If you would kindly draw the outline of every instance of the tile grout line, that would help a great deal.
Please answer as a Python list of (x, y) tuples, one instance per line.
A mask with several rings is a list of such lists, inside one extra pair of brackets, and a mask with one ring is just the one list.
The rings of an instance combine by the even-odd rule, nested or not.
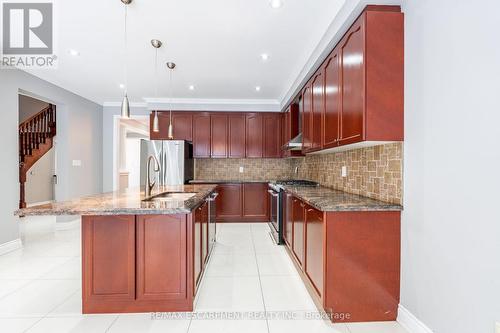
[(252, 241), (252, 244), (254, 252), (255, 264), (256, 262), (258, 276), (261, 293), (262, 300), (264, 309), (265, 321), (266, 319), (267, 332), (270, 333), (269, 322), (268, 322), (266, 305), (265, 303), (263, 290), (260, 272), (255, 245), (252, 225), (250, 225), (250, 233)]
[(111, 323), (106, 329), (105, 332), (109, 332), (109, 331), (116, 322), (120, 316), (121, 315), (117, 314), (113, 321)]

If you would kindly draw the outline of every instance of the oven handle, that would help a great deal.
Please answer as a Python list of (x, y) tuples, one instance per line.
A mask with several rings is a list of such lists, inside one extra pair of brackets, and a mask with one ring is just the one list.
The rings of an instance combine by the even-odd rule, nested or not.
[(268, 190), (268, 194), (269, 193), (274, 197), (278, 197), (278, 194), (275, 194), (274, 191), (270, 190)]

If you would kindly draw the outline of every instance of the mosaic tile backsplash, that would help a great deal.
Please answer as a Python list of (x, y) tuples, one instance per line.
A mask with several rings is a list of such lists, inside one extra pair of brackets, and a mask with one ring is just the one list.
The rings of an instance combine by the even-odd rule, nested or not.
[[(403, 143), (391, 143), (383, 145), (327, 154), (310, 155), (299, 158), (277, 159), (197, 159), (195, 163), (195, 179), (212, 180), (267, 180), (291, 178), (312, 180), (318, 182), (322, 185), (347, 192), (361, 195), (391, 203), (402, 204)], [(347, 166), (347, 177), (341, 177), (342, 166)], [(239, 166), (244, 167), (244, 173), (239, 173)]]

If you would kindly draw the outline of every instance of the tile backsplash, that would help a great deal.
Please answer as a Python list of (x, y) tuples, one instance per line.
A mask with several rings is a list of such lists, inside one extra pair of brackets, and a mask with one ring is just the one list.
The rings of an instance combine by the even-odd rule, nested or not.
[[(268, 180), (294, 178), (312, 180), (318, 182), (322, 185), (347, 192), (362, 195), (387, 202), (401, 204), (402, 198), (403, 148), (403, 143), (398, 142), (334, 153), (309, 155), (305, 157), (282, 159), (196, 159), (195, 164), (195, 179), (212, 180)], [(342, 178), (341, 173), (343, 165), (347, 168), (347, 176)], [(243, 167), (243, 173), (239, 172), (240, 167)]]
[[(235, 159), (195, 159), (195, 179), (208, 180), (262, 180), (264, 181), (282, 179), (286, 179), (291, 177), (291, 168), (287, 159), (268, 158), (262, 159)], [(243, 167), (243, 173), (239, 172), (240, 167)]]

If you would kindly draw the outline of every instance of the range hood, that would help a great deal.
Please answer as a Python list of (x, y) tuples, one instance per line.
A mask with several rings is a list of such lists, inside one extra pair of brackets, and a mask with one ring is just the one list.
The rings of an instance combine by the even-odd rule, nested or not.
[(286, 150), (293, 151), (302, 150), (302, 145), (303, 147), (302, 140), (302, 133), (300, 133), (284, 145), (282, 146), (282, 150)]

